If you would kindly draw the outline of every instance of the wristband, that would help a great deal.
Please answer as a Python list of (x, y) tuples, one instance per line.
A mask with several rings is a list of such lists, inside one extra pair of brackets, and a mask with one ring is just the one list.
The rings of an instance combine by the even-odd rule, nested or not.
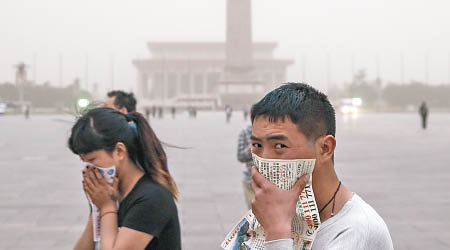
[(100, 220), (106, 215), (112, 213), (117, 214), (117, 212), (115, 211), (108, 211), (104, 213), (100, 216)]

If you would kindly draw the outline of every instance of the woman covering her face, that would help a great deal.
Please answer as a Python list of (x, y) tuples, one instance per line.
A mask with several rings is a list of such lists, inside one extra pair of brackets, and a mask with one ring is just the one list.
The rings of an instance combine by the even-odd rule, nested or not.
[[(175, 202), (178, 194), (176, 185), (168, 170), (166, 155), (159, 140), (148, 123), (140, 113), (133, 112), (126, 115), (109, 108), (97, 108), (89, 111), (80, 118), (73, 127), (69, 142), (69, 148), (89, 165), (83, 171), (83, 188), (88, 198), (99, 210), (101, 250), (116, 249), (152, 249), (176, 250), (181, 249), (180, 230), (177, 209)], [(93, 228), (92, 219), (89, 219), (85, 229), (74, 249), (94, 249)], [(102, 175), (104, 169), (115, 169), (117, 175), (112, 177), (113, 182), (109, 185)]]

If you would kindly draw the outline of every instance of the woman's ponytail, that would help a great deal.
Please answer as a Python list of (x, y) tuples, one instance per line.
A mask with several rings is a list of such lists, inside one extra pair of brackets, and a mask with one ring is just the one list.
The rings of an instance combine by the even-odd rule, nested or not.
[(137, 161), (146, 173), (150, 175), (156, 181), (168, 189), (176, 201), (178, 198), (178, 190), (175, 182), (168, 169), (167, 162), (167, 157), (161, 143), (145, 118), (139, 113), (133, 112), (125, 115), (130, 124), (131, 129), (135, 130), (137, 137), (137, 150), (136, 155)]

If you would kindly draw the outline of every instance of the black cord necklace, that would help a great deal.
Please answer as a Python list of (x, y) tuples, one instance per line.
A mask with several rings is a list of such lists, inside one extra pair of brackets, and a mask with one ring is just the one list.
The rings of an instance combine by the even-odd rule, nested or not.
[(319, 214), (321, 214), (324, 209), (333, 201), (332, 209), (331, 213), (331, 217), (335, 216), (334, 215), (335, 199), (336, 196), (339, 190), (341, 185), (341, 181), (340, 180), (337, 188), (333, 196), (332, 197), (326, 204), (321, 210), (320, 208)]

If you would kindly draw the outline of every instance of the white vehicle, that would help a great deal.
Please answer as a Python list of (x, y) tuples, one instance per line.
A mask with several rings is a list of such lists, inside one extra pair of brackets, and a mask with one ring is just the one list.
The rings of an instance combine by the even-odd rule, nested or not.
[(340, 100), (339, 107), (339, 111), (344, 114), (354, 114), (358, 113), (358, 107), (360, 107), (362, 103), (362, 102), (361, 98), (344, 98)]
[(6, 113), (7, 105), (8, 104), (0, 102), (0, 115), (3, 114), (5, 114)]

